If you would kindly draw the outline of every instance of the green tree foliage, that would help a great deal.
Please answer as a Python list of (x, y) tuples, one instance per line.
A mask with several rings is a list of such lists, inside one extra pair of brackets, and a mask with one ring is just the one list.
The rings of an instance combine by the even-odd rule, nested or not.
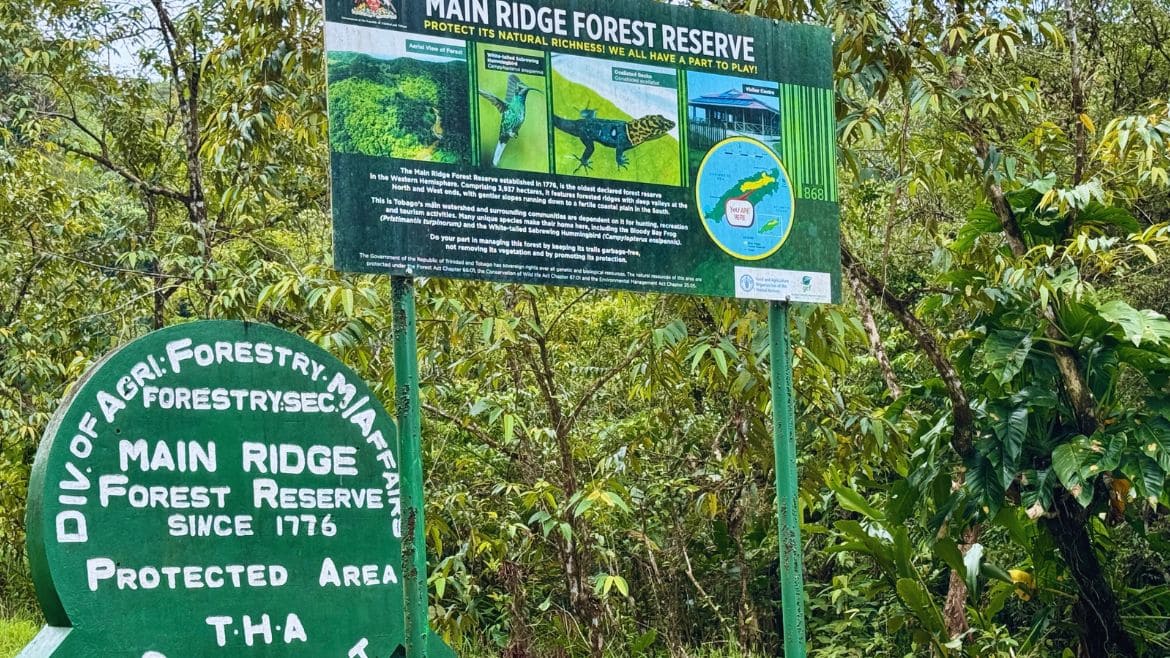
[[(1166, 483), (1170, 467), (1170, 279), (1167, 275), (1170, 106), (1160, 97), (1170, 73), (1162, 37), (1170, 26), (1156, 1), (782, 1), (725, 2), (724, 9), (829, 25), (835, 31), (847, 306), (794, 312), (801, 481), (813, 656), (1162, 656), (1170, 650), (1170, 547)], [(326, 96), (336, 143), (363, 154), (466, 156), (468, 145), (435, 145), (438, 117), (446, 140), (460, 138), (450, 117), (467, 115), (468, 90), (450, 94), (425, 67), (340, 55), (325, 86), (320, 6), (295, 0), (125, 4), (119, 2), (0, 3), (0, 472), (0, 587), (7, 612), (30, 601), (22, 554), (23, 497), (32, 455), (55, 404), (93, 359), (152, 328), (200, 317), (247, 318), (300, 331), (359, 369), (386, 401), (394, 397), (387, 280), (338, 274), (329, 267)], [(777, 654), (779, 631), (766, 315), (756, 303), (436, 281), (420, 285), (420, 369), (423, 383), (433, 623), (457, 645), (509, 656), (697, 655), (701, 646)]]
[(464, 62), (437, 64), (405, 58), (381, 60), (357, 53), (333, 53), (329, 67), (330, 139), (335, 149), (340, 152), (456, 163), (469, 161), (470, 125), (461, 125), (459, 118), (469, 116), (467, 86), (458, 73)]
[[(416, 136), (426, 134), (430, 128), (426, 124), (427, 104), (413, 108), (395, 102), (395, 90), (366, 80), (351, 78), (330, 86), (331, 122), (336, 128), (331, 140), (339, 152), (395, 157), (414, 157), (422, 147)], [(414, 118), (414, 125), (403, 125), (402, 118)]]
[[(888, 489), (896, 510), (920, 505), (926, 538), (958, 577), (952, 576), (944, 634), (910, 590), (898, 594), (928, 631), (920, 641), (940, 649), (969, 623), (962, 599), (978, 603), (979, 575), (1014, 581), (1001, 569), (986, 569), (989, 552), (979, 536), (1006, 529), (1035, 571), (1072, 584), (1068, 600), (1038, 598), (1060, 614), (1053, 620), (1035, 619), (1031, 639), (1067, 620), (1088, 655), (1156, 655), (1164, 650), (1164, 628), (1138, 619), (1161, 619), (1168, 604), (1154, 587), (1148, 600), (1160, 613), (1127, 619), (1121, 593), (1136, 584), (1109, 572), (1103, 559), (1113, 526), (1158, 518), (1166, 473), (1155, 459), (1165, 421), (1158, 400), (1165, 396), (1166, 318), (1126, 303), (1128, 275), (1159, 264), (1168, 232), (1160, 222), (1160, 137), (1150, 135), (1150, 119), (1111, 115), (1115, 108), (1095, 98), (1102, 45), (1086, 6), (1069, 1), (1056, 6), (986, 7), (913, 3), (904, 21), (877, 23), (842, 43), (842, 136), (853, 154), (852, 171), (887, 220), (881, 232), (849, 230), (849, 242), (877, 246), (882, 259), (846, 257), (851, 275), (892, 314), (927, 357), (941, 385), (913, 397), (944, 399), (950, 408), (913, 458), (906, 478)], [(904, 230), (902, 222), (929, 239), (920, 254), (892, 254), (890, 246)], [(1148, 153), (1127, 151), (1135, 131), (1144, 131)], [(1138, 16), (1117, 6), (1118, 29)], [(887, 145), (877, 158), (862, 148), (875, 140)], [(1094, 114), (1107, 126), (1098, 136)], [(983, 611), (972, 620), (987, 628)]]

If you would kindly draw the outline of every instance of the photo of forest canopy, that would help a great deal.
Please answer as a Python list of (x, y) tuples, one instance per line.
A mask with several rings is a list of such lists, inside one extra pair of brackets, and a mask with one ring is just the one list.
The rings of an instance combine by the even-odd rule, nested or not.
[(404, 57), (385, 59), (359, 53), (342, 51), (330, 53), (328, 61), (328, 94), (331, 148), (336, 152), (460, 164), (470, 163), (469, 106), (466, 62), (458, 60), (440, 62)]

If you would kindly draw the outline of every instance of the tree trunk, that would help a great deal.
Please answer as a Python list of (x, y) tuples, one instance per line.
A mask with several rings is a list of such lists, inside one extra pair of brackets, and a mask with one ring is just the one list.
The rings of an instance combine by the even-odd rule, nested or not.
[[(738, 573), (738, 588), (739, 604), (737, 608), (737, 633), (740, 649), (746, 654), (752, 653), (759, 647), (760, 631), (757, 615), (751, 600), (749, 585), (750, 573), (743, 536), (746, 525), (744, 521), (747, 512), (744, 508), (743, 494), (748, 482), (741, 482), (728, 514), (728, 532), (735, 544), (735, 562)], [(741, 435), (742, 450), (746, 451), (746, 435)]]
[(967, 633), (970, 628), (965, 607), (969, 591), (963, 578), (958, 571), (952, 569), (949, 575), (948, 588), (943, 611), (943, 617), (948, 636), (953, 639)]
[(199, 113), (199, 101), (201, 77), (202, 58), (193, 44), (188, 48), (162, 0), (152, 0), (160, 25), (160, 29), (167, 52), (171, 75), (176, 90), (183, 127), (188, 188), (185, 201), (189, 221), (195, 228), (200, 244), (205, 291), (209, 296), (215, 292), (216, 285), (209, 272), (212, 260), (212, 236), (213, 228), (210, 224), (207, 210), (200, 152), (203, 141)]
[(1074, 608), (1074, 620), (1081, 635), (1082, 649), (1089, 658), (1129, 658), (1137, 655), (1133, 640), (1122, 625), (1116, 598), (1103, 572), (1088, 531), (1088, 513), (1069, 493), (1061, 491), (1054, 503), (1056, 515), (1041, 521), (1042, 526), (1052, 537), (1070, 570), (1079, 592), (1079, 599)]
[[(948, 590), (943, 611), (944, 621), (949, 637), (953, 639), (966, 633), (970, 628), (969, 621), (967, 617), (966, 604), (969, 593), (965, 580), (957, 571), (951, 569), (948, 585)], [(981, 526), (975, 524), (965, 529), (963, 533), (963, 543), (958, 547), (964, 556), (978, 540), (981, 533)]]
[(866, 296), (861, 283), (853, 269), (845, 269), (846, 277), (854, 294), (869, 343), (871, 352), (877, 361), (883, 378), (891, 397), (895, 399), (901, 397), (902, 391), (885, 348), (871, 307)]
[(525, 575), (521, 567), (513, 561), (504, 560), (498, 570), (498, 576), (505, 590), (509, 594), (508, 609), (509, 640), (501, 658), (532, 658), (532, 631), (527, 622), (526, 608), (527, 592), (524, 586)]
[[(587, 521), (582, 516), (574, 516), (570, 508), (565, 509), (572, 532), (569, 538), (559, 540), (557, 544), (565, 570), (564, 574), (571, 609), (576, 619), (584, 620), (586, 637), (592, 658), (601, 658), (605, 644), (605, 631), (603, 623), (604, 607), (589, 585), (588, 579), (592, 568), (590, 549), (592, 545), (591, 530)], [(535, 380), (545, 402), (554, 431), (565, 500), (570, 501), (581, 489), (576, 474), (577, 470), (570, 439), (571, 429), (579, 409), (587, 402), (584, 398), (570, 414), (566, 414), (558, 393), (552, 355), (548, 348), (547, 333), (541, 333), (533, 337), (538, 352), (534, 355), (528, 346), (521, 348), (535, 375)], [(530, 299), (534, 325), (544, 327), (536, 302)]]

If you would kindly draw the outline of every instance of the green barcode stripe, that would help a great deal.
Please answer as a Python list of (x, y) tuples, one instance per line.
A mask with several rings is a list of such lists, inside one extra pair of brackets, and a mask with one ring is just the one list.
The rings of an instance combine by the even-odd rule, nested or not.
[(782, 119), (784, 130), (782, 137), (783, 155), (797, 198), (838, 201), (836, 174), (833, 92), (829, 90), (791, 85), (780, 85)]

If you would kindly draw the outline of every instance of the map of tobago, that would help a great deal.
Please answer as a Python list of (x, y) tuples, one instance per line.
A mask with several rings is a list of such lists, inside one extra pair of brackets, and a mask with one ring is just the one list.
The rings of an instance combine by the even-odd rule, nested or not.
[[(778, 180), (782, 175), (778, 169), (759, 174), (740, 181), (736, 186), (726, 192), (713, 207), (707, 210), (707, 220), (716, 223), (724, 221), (727, 211), (728, 201), (745, 201), (754, 206), (758, 205), (762, 200), (778, 191), (780, 187)], [(765, 233), (776, 229), (780, 223), (776, 218), (759, 228), (759, 233)]]
[(696, 195), (704, 227), (714, 242), (728, 254), (743, 260), (759, 260), (774, 253), (782, 246), (792, 226), (794, 202), (790, 181), (778, 156), (763, 143), (743, 137), (735, 137), (719, 143), (706, 156), (699, 170)]

